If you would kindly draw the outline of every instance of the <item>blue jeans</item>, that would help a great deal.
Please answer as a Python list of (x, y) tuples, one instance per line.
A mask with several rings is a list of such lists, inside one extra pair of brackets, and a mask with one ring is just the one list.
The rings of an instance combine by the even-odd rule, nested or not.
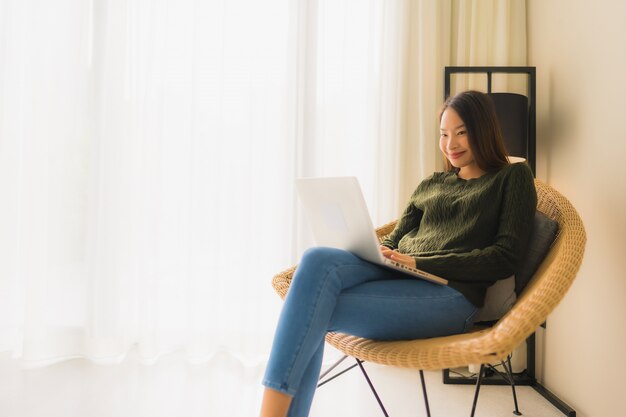
[(401, 340), (418, 339), (462, 333), (470, 328), (477, 309), (459, 292), (449, 287), (430, 283), (365, 261), (346, 251), (329, 248), (312, 248), (305, 252), (295, 273), (278, 322), (271, 353), (263, 382), (266, 387), (285, 393), (293, 397), (288, 416), (293, 417), (304, 417), (308, 415), (320, 373), (326, 332), (333, 331), (378, 340)]

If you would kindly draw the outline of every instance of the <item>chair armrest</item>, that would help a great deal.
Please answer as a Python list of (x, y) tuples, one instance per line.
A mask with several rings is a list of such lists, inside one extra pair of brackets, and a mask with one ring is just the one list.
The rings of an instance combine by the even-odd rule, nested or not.
[(394, 229), (396, 225), (397, 221), (398, 220), (394, 220), (394, 221), (388, 223), (384, 225), (377, 228), (376, 230), (376, 234), (379, 240), (380, 241), (384, 240)]
[(279, 273), (273, 277), (272, 281), (272, 285), (274, 289), (282, 299), (285, 299), (286, 295), (292, 279), (294, 273), (297, 267), (297, 264)]

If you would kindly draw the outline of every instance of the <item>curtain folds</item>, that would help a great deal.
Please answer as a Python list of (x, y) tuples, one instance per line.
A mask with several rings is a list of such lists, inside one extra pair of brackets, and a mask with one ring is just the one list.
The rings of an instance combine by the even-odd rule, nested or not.
[(39, 366), (73, 357), (84, 357), (98, 363), (118, 363), (134, 348), (143, 362), (151, 363), (164, 353), (183, 349), (191, 362), (205, 362), (222, 350), (250, 364), (266, 357), (280, 305), (269, 284), (273, 273), (296, 262), (301, 251), (311, 243), (292, 188), (297, 176), (354, 175), (360, 178), (376, 224), (392, 218), (397, 210), (394, 199), (399, 172), (394, 163), (402, 136), (400, 119), (404, 50), (395, 46), (406, 25), (394, 25), (406, 3), (342, 1), (162, 1), (68, 0), (51, 3), (35, 1), (3, 2), (0, 50), (2, 98), (0, 135), (2, 211), (0, 302), (0, 350), (11, 352), (28, 366)]
[[(526, 0), (443, 0), (439, 1), (409, 1), (410, 20), (408, 37), (406, 93), (405, 109), (406, 115), (406, 134), (398, 162), (401, 166), (400, 198), (410, 195), (420, 180), (434, 171), (443, 169), (443, 161), (438, 150), (439, 122), (437, 116), (443, 101), (443, 67), (448, 66), (524, 66), (527, 62), (526, 37)], [(525, 94), (526, 82), (524, 76), (507, 76), (493, 75), (494, 92), (500, 89)], [(486, 90), (486, 80), (484, 76), (456, 75), (452, 80), (452, 92), (470, 89)]]
[[(395, 218), (416, 184), (439, 166), (437, 110), (441, 104), (443, 66), (450, 64), (525, 64), (525, 38), (515, 28), (525, 28), (523, 2), (489, 2), (348, 0), (182, 1), (64, 0), (8, 0), (0, 3), (0, 191), (4, 201), (0, 208), (0, 351), (9, 351), (27, 366), (40, 366), (77, 356), (99, 363), (119, 363), (132, 348), (146, 364), (173, 350), (184, 350), (189, 361), (203, 363), (219, 352), (227, 352), (247, 363), (262, 361), (267, 355), (280, 305), (270, 286), (271, 275), (292, 264), (312, 241), (294, 195), (293, 181), (299, 176), (358, 176), (376, 225)], [(492, 8), (493, 21), (510, 23), (484, 25), (480, 19)]]

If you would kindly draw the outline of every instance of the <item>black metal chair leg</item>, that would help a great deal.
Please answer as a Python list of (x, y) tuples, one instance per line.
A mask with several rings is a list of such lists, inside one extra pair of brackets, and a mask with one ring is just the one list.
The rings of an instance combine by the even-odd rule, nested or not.
[(356, 359), (357, 363), (366, 379), (377, 401), (382, 410), (385, 417), (389, 417), (389, 416), (384, 406), (373, 385), (371, 381), (362, 364), (362, 360)]
[(431, 417), (428, 400), (426, 388), (425, 383), (424, 374), (422, 370), (419, 370), (422, 388), (425, 404), (427, 415), (427, 417)]
[(522, 414), (519, 410), (516, 393), (515, 386), (515, 382), (513, 378), (511, 362), (510, 361), (511, 357), (510, 354), (507, 358), (508, 367), (507, 364), (503, 361), (502, 360), (502, 364), (506, 371), (511, 385), (513, 396), (515, 409), (512, 413), (518, 416), (521, 416)]
[(484, 364), (481, 364), (481, 365), (477, 379), (475, 393), (470, 417), (474, 417), (478, 397), (484, 371)]
[(319, 378), (320, 381), (334, 369), (346, 359), (349, 356), (345, 355), (342, 357), (325, 371), (325, 372), (322, 373)]
[(349, 356), (346, 355), (340, 359), (327, 370), (319, 377), (318, 382), (317, 389), (351, 370), (357, 366), (357, 363), (337, 373), (323, 381), (321, 380), (325, 377), (340, 364), (344, 360)]

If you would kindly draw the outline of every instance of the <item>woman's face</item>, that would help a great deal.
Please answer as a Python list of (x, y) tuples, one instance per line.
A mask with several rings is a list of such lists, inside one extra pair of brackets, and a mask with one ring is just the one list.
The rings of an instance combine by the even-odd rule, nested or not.
[(459, 176), (466, 179), (480, 176), (485, 173), (480, 169), (475, 161), (469, 142), (468, 133), (463, 121), (454, 109), (449, 107), (443, 112), (440, 123), (440, 148), (444, 155), (449, 161), (453, 167), (459, 168)]

